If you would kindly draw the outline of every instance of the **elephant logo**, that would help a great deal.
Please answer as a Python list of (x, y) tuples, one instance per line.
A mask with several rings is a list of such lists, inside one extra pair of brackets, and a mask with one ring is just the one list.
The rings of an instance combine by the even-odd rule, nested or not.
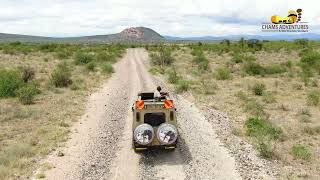
[(296, 11), (294, 10), (290, 10), (289, 9), (288, 14), (287, 16), (283, 16), (273, 15), (271, 18), (271, 22), (274, 24), (292, 24), (297, 23), (301, 21), (302, 9), (297, 9)]

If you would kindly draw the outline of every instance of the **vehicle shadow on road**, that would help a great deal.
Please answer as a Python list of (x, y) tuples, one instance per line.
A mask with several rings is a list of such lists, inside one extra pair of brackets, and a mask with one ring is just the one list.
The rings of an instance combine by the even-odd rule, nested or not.
[(176, 149), (173, 151), (162, 149), (153, 149), (144, 151), (139, 153), (141, 156), (140, 161), (139, 163), (144, 165), (145, 166), (149, 166), (153, 167), (159, 165), (181, 165), (188, 164), (192, 159), (191, 153), (190, 153), (188, 148), (184, 142), (184, 140), (180, 138)]

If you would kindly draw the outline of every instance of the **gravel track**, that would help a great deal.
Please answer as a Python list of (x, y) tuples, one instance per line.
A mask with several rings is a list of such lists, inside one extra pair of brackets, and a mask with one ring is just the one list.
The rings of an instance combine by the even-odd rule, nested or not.
[(210, 118), (217, 118), (217, 116), (209, 116), (198, 109), (194, 104), (187, 101), (182, 96), (171, 93), (173, 99), (178, 110), (178, 128), (180, 136), (177, 150), (173, 152), (158, 150), (147, 151), (142, 153), (134, 153), (131, 147), (132, 137), (131, 127), (132, 121), (131, 107), (138, 92), (141, 91), (153, 91), (157, 85), (161, 85), (165, 88), (163, 81), (161, 79), (151, 76), (147, 67), (148, 54), (145, 49), (128, 49), (126, 55), (115, 66), (115, 72), (111, 78), (104, 84), (100, 90), (91, 95), (87, 106), (86, 113), (72, 128), (73, 132), (64, 147), (57, 149), (65, 155), (59, 158), (56, 152), (52, 153), (45, 161), (55, 167), (45, 172), (47, 179), (131, 179), (172, 179), (176, 180), (183, 179), (238, 179), (251, 177), (255, 176), (244, 176), (245, 173), (256, 173), (256, 171), (243, 171), (236, 155), (225, 147), (224, 142), (220, 141), (217, 131), (219, 132)]

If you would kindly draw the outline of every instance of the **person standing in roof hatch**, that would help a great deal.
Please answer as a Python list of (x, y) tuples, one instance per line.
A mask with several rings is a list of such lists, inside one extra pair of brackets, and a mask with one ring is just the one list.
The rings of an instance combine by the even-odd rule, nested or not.
[(166, 96), (167, 95), (169, 94), (166, 92), (161, 92), (161, 90), (162, 90), (160, 86), (158, 86), (156, 91), (154, 93), (154, 98), (160, 100)]

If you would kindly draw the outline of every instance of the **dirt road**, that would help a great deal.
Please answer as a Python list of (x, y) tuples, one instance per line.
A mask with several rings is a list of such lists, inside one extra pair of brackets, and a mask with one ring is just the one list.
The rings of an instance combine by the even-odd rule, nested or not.
[[(177, 151), (169, 152), (156, 150), (138, 154), (134, 153), (131, 147), (132, 136), (131, 131), (131, 107), (135, 97), (139, 91), (154, 91), (155, 87), (162, 83), (153, 78), (148, 71), (145, 65), (148, 57), (147, 52), (142, 49), (128, 49), (126, 54), (122, 60), (116, 64), (114, 74), (103, 86), (99, 91), (91, 95), (87, 106), (86, 113), (73, 127), (71, 135), (65, 146), (60, 148), (44, 161), (55, 167), (45, 172), (47, 179), (131, 179), (129, 180), (139, 179), (241, 179), (236, 161), (229, 151), (218, 138), (215, 129), (197, 107), (180, 96), (173, 95), (178, 111), (178, 129), (180, 133), (180, 140)], [(59, 151), (64, 155), (61, 157), (56, 156)]]

